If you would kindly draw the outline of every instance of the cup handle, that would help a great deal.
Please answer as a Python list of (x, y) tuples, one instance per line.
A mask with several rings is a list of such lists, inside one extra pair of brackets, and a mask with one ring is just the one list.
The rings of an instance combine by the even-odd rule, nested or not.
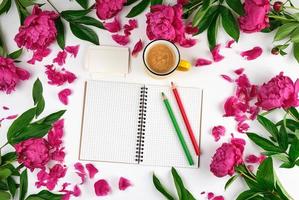
[(188, 71), (191, 67), (191, 63), (189, 61), (185, 60), (180, 60), (177, 70), (182, 71)]

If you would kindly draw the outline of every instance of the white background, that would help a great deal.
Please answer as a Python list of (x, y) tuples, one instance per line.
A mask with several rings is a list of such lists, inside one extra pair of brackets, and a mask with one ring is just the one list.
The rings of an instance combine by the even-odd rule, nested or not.
[[(235, 133), (236, 137), (246, 138), (246, 136), (237, 132), (235, 128), (236, 124), (232, 118), (223, 118), (223, 104), (226, 98), (233, 94), (233, 85), (222, 79), (219, 74), (233, 75), (232, 71), (241, 67), (246, 68), (245, 72), (253, 83), (260, 84), (268, 80), (282, 71), (294, 80), (299, 77), (299, 65), (290, 53), (284, 57), (271, 55), (270, 51), (272, 47), (273, 34), (255, 33), (257, 34), (242, 34), (238, 44), (234, 44), (232, 49), (221, 48), (221, 52), (225, 57), (224, 61), (200, 68), (193, 67), (189, 72), (177, 72), (169, 78), (161, 80), (156, 80), (150, 77), (144, 70), (141, 54), (136, 58), (131, 58), (131, 73), (124, 77), (105, 77), (106, 80), (115, 80), (131, 82), (159, 84), (168, 84), (171, 80), (182, 86), (192, 86), (204, 88), (207, 92), (204, 100), (205, 104), (203, 117), (201, 165), (200, 169), (178, 169), (186, 185), (197, 199), (206, 199), (206, 195), (199, 195), (203, 191), (210, 191), (223, 195), (227, 199), (235, 199), (240, 192), (247, 189), (243, 181), (238, 180), (225, 192), (224, 185), (229, 177), (217, 178), (210, 173), (209, 166), (212, 156), (221, 143), (229, 141), (230, 133)], [(75, 183), (79, 183), (79, 178), (73, 174), (73, 165), (78, 158), (83, 91), (83, 83), (90, 77), (84, 69), (84, 53), (90, 44), (75, 38), (67, 29), (66, 36), (66, 45), (73, 45), (80, 44), (80, 50), (77, 59), (68, 58), (65, 67), (76, 74), (79, 78), (72, 84), (59, 87), (47, 85), (44, 64), (51, 64), (59, 49), (56, 44), (51, 45), (52, 53), (41, 63), (37, 62), (33, 67), (25, 62), (31, 57), (31, 53), (25, 52), (20, 60), (24, 61), (18, 65), (30, 71), (32, 75), (30, 79), (19, 84), (16, 91), (9, 95), (0, 93), (0, 106), (5, 105), (12, 108), (8, 111), (0, 111), (0, 117), (4, 117), (10, 114), (21, 113), (32, 106), (31, 90), (33, 82), (39, 77), (42, 81), (44, 88), (44, 96), (46, 100), (46, 107), (43, 115), (49, 114), (60, 109), (67, 109), (65, 116), (65, 133), (64, 142), (66, 149), (66, 163), (69, 167), (69, 172), (65, 180)], [(99, 172), (94, 180), (89, 181), (81, 187), (82, 191), (81, 199), (150, 199), (163, 199), (161, 195), (156, 191), (152, 183), (152, 175), (154, 171), (164, 184), (175, 194), (175, 190), (169, 168), (137, 166), (133, 165), (102, 163), (94, 163), (98, 167)], [(10, 53), (18, 48), (13, 40), (19, 25), (15, 4), (9, 12), (0, 17), (0, 23), (3, 36)], [(298, 167), (293, 169), (279, 169), (276, 162), (276, 171), (284, 186), (295, 199), (299, 199), (298, 183), (299, 175)], [(205, 33), (195, 37), (199, 40), (195, 47), (187, 49), (180, 47), (182, 58), (192, 61), (198, 57), (211, 58), (206, 39)], [(108, 180), (113, 190), (111, 195), (104, 197), (96, 197), (93, 188), (94, 181), (103, 177)], [(128, 46), (132, 48), (140, 38), (146, 43), (148, 42), (145, 32), (145, 14), (138, 16), (139, 28), (132, 32), (131, 42)], [(255, 46), (261, 46), (264, 50), (263, 55), (254, 61), (246, 61), (238, 54), (244, 50), (250, 49)], [(64, 107), (58, 100), (57, 93), (65, 87), (73, 89), (69, 105)], [(211, 128), (216, 125), (224, 125), (227, 129), (226, 136), (216, 143), (211, 135)], [(99, 36), (101, 45), (110, 45), (117, 46), (108, 32), (95, 29)], [(125, 191), (119, 191), (117, 185), (119, 176), (128, 177), (135, 186)], [(52, 0), (59, 10), (72, 9), (79, 9), (78, 5), (74, 2), (59, 0)], [(6, 132), (11, 122), (5, 121), (0, 129), (0, 146), (6, 142)], [(245, 155), (252, 153), (258, 153), (258, 148), (247, 139)], [(36, 179), (35, 174), (28, 173), (30, 178), (29, 193), (38, 191), (34, 185)], [(218, 41), (224, 45), (229, 39), (221, 30)], [(254, 122), (249, 130), (256, 131), (263, 129)], [(128, 13), (128, 7), (122, 11), (122, 17)], [(275, 112), (274, 119), (280, 117), (279, 112)], [(122, 24), (126, 23), (128, 19), (122, 18)], [(10, 148), (5, 148), (3, 153), (7, 152)], [(45, 8), (51, 9), (47, 4)]]

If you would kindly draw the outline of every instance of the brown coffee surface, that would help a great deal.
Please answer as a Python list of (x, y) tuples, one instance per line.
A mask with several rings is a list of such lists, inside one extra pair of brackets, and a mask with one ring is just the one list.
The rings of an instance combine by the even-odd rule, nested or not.
[(173, 51), (168, 45), (162, 44), (155, 44), (149, 49), (147, 54), (146, 61), (148, 65), (152, 70), (153, 71), (159, 73), (166, 73), (168, 72), (174, 67), (175, 63), (175, 55)]

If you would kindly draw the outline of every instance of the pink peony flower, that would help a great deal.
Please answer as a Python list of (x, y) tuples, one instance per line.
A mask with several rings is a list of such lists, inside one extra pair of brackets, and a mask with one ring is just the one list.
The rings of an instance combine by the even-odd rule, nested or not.
[(185, 26), (182, 19), (183, 11), (182, 4), (178, 4), (174, 6), (162, 5), (157, 5), (151, 6), (150, 13), (146, 14), (147, 20), (147, 30), (146, 28), (147, 35), (150, 40), (159, 39), (163, 39), (178, 43), (184, 47), (190, 47), (196, 44), (196, 40), (187, 39), (185, 35)]
[(196, 66), (198, 67), (208, 65), (212, 64), (212, 61), (202, 58), (198, 58), (197, 60), (196, 58), (195, 65)]
[(143, 41), (142, 43), (141, 38), (135, 45), (131, 54), (133, 55), (131, 56), (137, 56), (139, 52), (143, 49)]
[(69, 89), (68, 88), (61, 90), (58, 94), (58, 95), (60, 102), (61, 102), (65, 105), (68, 105), (68, 96), (72, 94), (72, 91)]
[(94, 188), (95, 192), (97, 196), (104, 196), (108, 195), (111, 191), (111, 189), (107, 181), (103, 179), (98, 180), (96, 183), (95, 181)]
[(65, 47), (65, 51), (71, 54), (72, 57), (73, 55), (76, 59), (77, 53), (78, 55), (79, 47), (81, 46), (77, 45), (74, 45), (76, 46), (67, 46)]
[(225, 127), (221, 125), (217, 126), (214, 126), (212, 130), (212, 134), (216, 142), (220, 140), (220, 137), (225, 135), (225, 131), (226, 131)]
[(129, 36), (127, 35), (114, 34), (113, 36), (112, 34), (112, 39), (117, 43), (123, 46), (127, 45), (130, 41)]
[(115, 17), (113, 21), (108, 23), (106, 22), (104, 22), (104, 25), (105, 29), (112, 33), (113, 33), (117, 32), (121, 30), (121, 25), (119, 21), (118, 17)]
[(38, 181), (35, 184), (37, 188), (40, 188), (42, 186), (48, 187), (46, 188), (49, 190), (53, 190), (57, 184), (58, 180), (66, 175), (67, 168), (66, 167), (59, 164), (55, 164), (52, 168), (51, 167), (48, 173), (45, 169), (43, 169), (38, 172), (37, 177)]
[(259, 55), (260, 57), (263, 51), (262, 48), (258, 47), (255, 47), (251, 49), (246, 51), (241, 52), (240, 56), (241, 54), (241, 56), (246, 58), (248, 60), (253, 60), (259, 57)]
[(48, 79), (49, 79), (48, 83), (51, 85), (55, 85), (60, 86), (67, 82), (70, 83), (74, 82), (77, 77), (76, 76), (76, 75), (71, 72), (65, 70), (64, 68), (60, 71), (53, 66), (55, 65), (46, 65), (46, 74)]
[(243, 159), (242, 158), (245, 144), (245, 140), (237, 138), (233, 138), (230, 143), (223, 143), (222, 146), (217, 149), (212, 159), (212, 161), (210, 165), (210, 169), (213, 174), (218, 177), (222, 177), (228, 175), (233, 175), (235, 171), (234, 172), (234, 167), (239, 165), (243, 163)]
[(131, 182), (127, 179), (123, 177), (120, 177), (119, 182), (119, 190), (125, 190), (129, 187), (132, 186)]
[(239, 19), (240, 29), (244, 32), (249, 33), (258, 32), (265, 28), (269, 26), (269, 20), (268, 15), (267, 15), (270, 10), (270, 1), (268, 0), (245, 0), (244, 6), (245, 14), (244, 16), (240, 16)]
[(223, 57), (219, 52), (220, 52), (220, 44), (217, 44), (213, 49), (211, 52), (211, 53), (213, 57), (214, 62), (218, 62), (224, 59), (224, 55)]
[(59, 51), (56, 57), (56, 58), (53, 59), (53, 63), (57, 63), (60, 67), (61, 66), (65, 64), (65, 62), (67, 56), (67, 52), (65, 51), (60, 51), (60, 53)]
[(98, 17), (102, 20), (110, 19), (111, 18), (115, 16), (122, 10), (123, 6), (127, 1), (128, 0), (96, 0), (95, 9), (96, 7), (96, 13)]
[(30, 15), (25, 19), (24, 23), (21, 27), (20, 25), (19, 31), (15, 37), (16, 44), (20, 47), (26, 47), (26, 48), (31, 50), (46, 49), (51, 43), (55, 41), (57, 33), (57, 31), (55, 25), (55, 20), (57, 19), (58, 15), (58, 14), (52, 11), (42, 11), (37, 4), (33, 8), (31, 15)]
[(299, 79), (297, 79), (295, 83), (288, 76), (284, 76), (282, 71), (280, 74), (273, 78), (267, 83), (264, 83), (258, 90), (258, 100), (256, 104), (258, 106), (265, 110), (269, 110), (277, 108), (281, 108), (281, 107), (286, 109), (293, 106), (295, 107), (299, 105), (298, 93), (299, 91)]
[(31, 74), (27, 71), (23, 69), (18, 67), (15, 65), (13, 60), (9, 58), (5, 58), (0, 56), (0, 91), (7, 92), (5, 93), (9, 94), (16, 89), (15, 88), (20, 81), (21, 80), (25, 80), (29, 79), (30, 75)]
[(49, 162), (50, 158), (49, 150), (49, 145), (47, 141), (43, 138), (33, 138), (26, 140), (15, 145), (14, 144), (14, 149), (15, 147), (18, 158), (18, 162), (24, 164), (24, 166), (28, 168), (32, 171), (36, 168), (44, 169), (46, 164)]
[(95, 177), (94, 176), (98, 173), (98, 170), (93, 164), (89, 163), (85, 165), (86, 168), (89, 174), (89, 176), (91, 179)]

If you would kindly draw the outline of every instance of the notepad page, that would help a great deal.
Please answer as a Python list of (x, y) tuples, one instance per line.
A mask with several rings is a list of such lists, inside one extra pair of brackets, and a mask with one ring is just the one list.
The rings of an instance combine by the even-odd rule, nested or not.
[(137, 84), (98, 81), (88, 81), (86, 87), (85, 101), (81, 141), (80, 154), (79, 159), (84, 160), (99, 161), (114, 162), (135, 163), (136, 142), (136, 138), (138, 122), (139, 105), (140, 89), (143, 85)]
[[(167, 166), (198, 168), (199, 159), (194, 150), (191, 140), (189, 136), (174, 96), (169, 86), (157, 86), (149, 85), (148, 88), (148, 98), (145, 135), (144, 151), (144, 155), (142, 164), (146, 165)], [(199, 143), (200, 134), (202, 90), (197, 88), (183, 88), (177, 87), (186, 112), (198, 143)], [(168, 98), (184, 137), (195, 164), (192, 166), (189, 165), (178, 137), (162, 99), (161, 92), (163, 91)]]

